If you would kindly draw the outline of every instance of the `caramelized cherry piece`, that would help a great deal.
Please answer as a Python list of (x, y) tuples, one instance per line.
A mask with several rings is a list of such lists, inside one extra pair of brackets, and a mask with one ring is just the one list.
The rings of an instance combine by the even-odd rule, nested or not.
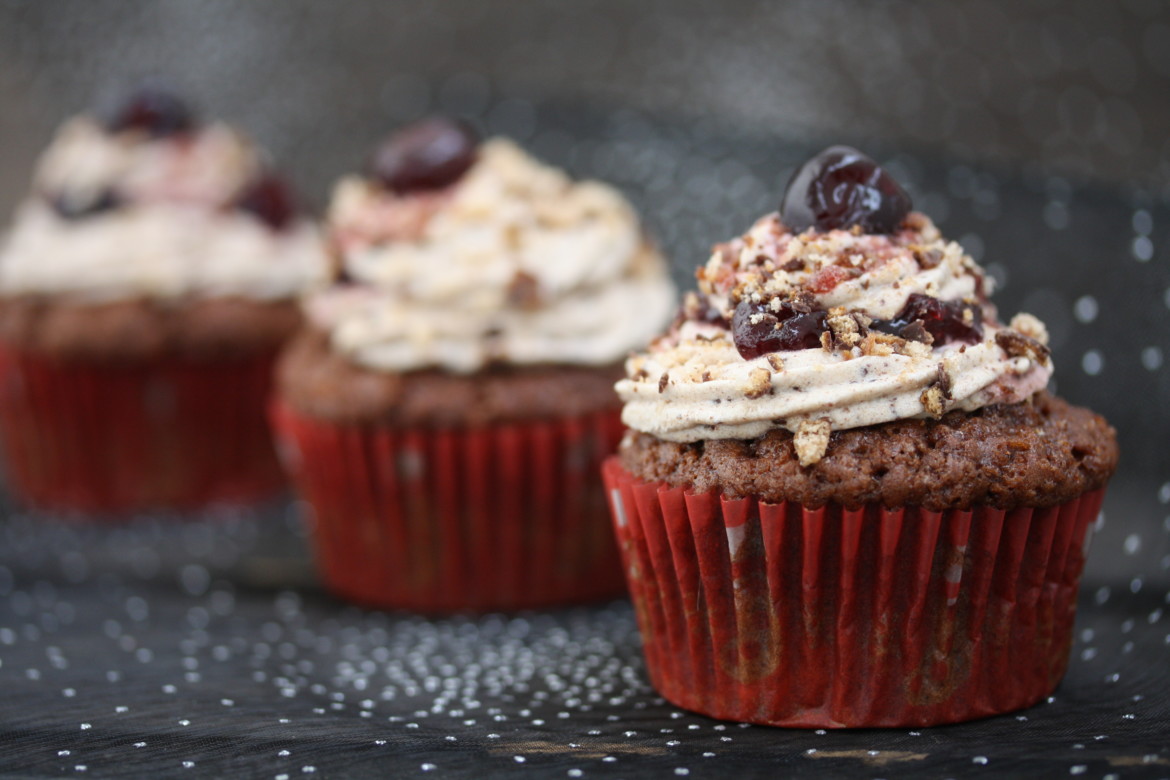
[(236, 202), (237, 208), (252, 214), (275, 230), (281, 230), (289, 224), (299, 210), (293, 193), (284, 180), (274, 174), (269, 173), (256, 180), (251, 186), (240, 195)]
[(413, 123), (394, 134), (377, 149), (370, 164), (370, 172), (388, 188), (400, 194), (412, 191), (440, 189), (458, 180), (474, 163), (479, 140), (473, 129), (459, 121), (442, 118), (430, 118)]
[(91, 197), (83, 199), (63, 193), (48, 197), (47, 200), (58, 215), (67, 220), (78, 220), (116, 209), (122, 205), (122, 201), (116, 192), (111, 189), (105, 189)]
[(954, 342), (973, 344), (982, 340), (982, 312), (978, 306), (960, 301), (945, 301), (918, 293), (911, 294), (903, 308), (892, 320), (873, 320), (869, 328), (916, 341), (926, 341), (925, 334), (929, 334), (933, 344), (939, 345)]
[(827, 330), (826, 312), (822, 310), (801, 310), (788, 301), (781, 304), (780, 311), (776, 312), (767, 304), (741, 301), (734, 312), (732, 324), (732, 336), (738, 351), (745, 360), (751, 360), (771, 352), (814, 348), (821, 345), (821, 334)]
[(193, 114), (187, 104), (168, 90), (155, 86), (147, 86), (138, 90), (119, 110), (108, 124), (108, 129), (112, 132), (134, 129), (146, 131), (153, 137), (159, 138), (187, 132), (194, 126)]
[(860, 226), (864, 232), (886, 234), (894, 232), (911, 209), (911, 198), (889, 174), (866, 155), (848, 146), (834, 146), (826, 149), (803, 165), (788, 183), (780, 209), (780, 216), (785, 225), (796, 233), (811, 228), (822, 231)]

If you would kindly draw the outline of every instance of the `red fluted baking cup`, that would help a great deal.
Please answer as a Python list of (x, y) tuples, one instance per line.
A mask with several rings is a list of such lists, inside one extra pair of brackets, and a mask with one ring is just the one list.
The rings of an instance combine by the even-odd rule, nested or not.
[(285, 484), (265, 417), (272, 381), (273, 354), (224, 361), (196, 361), (171, 358), (148, 362), (103, 364), (77, 361), (60, 361), (0, 345), (0, 435), (9, 486), (24, 500), (40, 507), (100, 513), (159, 507), (190, 508), (216, 502), (246, 502), (274, 494)]
[(675, 705), (717, 718), (790, 727), (924, 726), (972, 719), (1029, 707), (1052, 692), (1065, 672), (1071, 644), (1077, 589), (1091, 527), (1102, 502), (1103, 488), (1054, 507), (1005, 511), (986, 508), (937, 512), (919, 508), (887, 509), (879, 505), (807, 507), (725, 497), (638, 480), (611, 457), (602, 469), (652, 684)]
[(600, 464), (615, 448), (623, 432), (617, 410), (608, 410), (578, 417), (462, 428), (413, 428), (335, 423), (300, 414), (288, 405), (277, 401), (271, 411), (288, 469), (315, 513), (315, 541), (320, 568), (327, 587), (341, 597), (366, 605), (430, 612), (510, 610), (595, 601), (624, 594), (625, 586), (600, 479)]

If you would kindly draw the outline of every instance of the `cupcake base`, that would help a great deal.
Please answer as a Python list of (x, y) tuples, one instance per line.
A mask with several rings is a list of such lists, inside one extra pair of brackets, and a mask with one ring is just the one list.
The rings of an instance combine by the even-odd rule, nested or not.
[(9, 486), (26, 502), (45, 509), (102, 513), (154, 508), (187, 509), (218, 502), (251, 502), (276, 493), (285, 484), (264, 414), (271, 387), (274, 354), (269, 352), (251, 357), (214, 360), (162, 358), (114, 363), (56, 359), (0, 344), (0, 435)]
[(603, 474), (653, 686), (675, 705), (717, 718), (779, 726), (818, 728), (924, 726), (969, 720), (1028, 707), (1050, 694), (1065, 673), (1071, 644), (1077, 589), (1092, 526), (1102, 501), (1103, 489), (1042, 509), (931, 511), (919, 508), (887, 509), (877, 503), (850, 508), (830, 503), (814, 510), (797, 504), (726, 498), (715, 492), (698, 494), (633, 477), (614, 456), (604, 463)]
[(460, 427), (398, 426), (385, 423), (349, 424), (313, 418), (280, 401), (271, 410), (287, 465), (315, 514), (315, 542), (324, 584), (339, 597), (369, 606), (431, 612), (514, 610), (596, 601), (621, 595), (626, 588), (598, 474), (601, 460), (616, 447), (623, 431), (616, 409), (559, 419)]

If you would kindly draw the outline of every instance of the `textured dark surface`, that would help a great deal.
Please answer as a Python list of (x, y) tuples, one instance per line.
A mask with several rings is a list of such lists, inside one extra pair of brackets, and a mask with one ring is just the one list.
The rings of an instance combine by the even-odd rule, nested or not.
[(1170, 777), (1170, 369), (1170, 203), (1165, 89), (1170, 80), (1170, 23), (1164, 3), (876, 3), (825, 2), (704, 4), (695, 2), (547, 4), (526, 16), (516, 3), (352, 3), (276, 3), (168, 2), (123, 5), (0, 1), (1, 204), (15, 204), (37, 151), (58, 119), (143, 73), (175, 72), (203, 104), (254, 131), (320, 203), (337, 172), (354, 169), (389, 126), (432, 110), (454, 111), (488, 133), (508, 133), (552, 163), (613, 181), (633, 199), (672, 257), (682, 286), (714, 242), (738, 234), (777, 203), (792, 169), (828, 142), (852, 141), (891, 169), (926, 213), (1001, 280), (1000, 313), (1032, 312), (1050, 328), (1059, 394), (1105, 415), (1118, 429), (1123, 454), (1086, 570), (1070, 672), (1052, 702), (1017, 715), (946, 728), (821, 734), (718, 723), (667, 707), (648, 689), (631, 610), (625, 603), (542, 615), (434, 620), (350, 609), (321, 594), (308, 561), (300, 504), (279, 504), (259, 514), (137, 518), (118, 528), (79, 527), (6, 509), (0, 525), (0, 771), (19, 776), (478, 777), (511, 774), (521, 777)]
[(301, 412), (320, 419), (348, 422), (384, 421), (406, 426), (483, 424), (591, 413), (603, 409), (616, 409), (620, 403), (613, 391), (613, 384), (625, 374), (620, 364), (606, 366), (524, 367), (495, 366), (471, 375), (457, 375), (439, 371), (412, 372), (405, 375), (377, 371), (357, 365), (330, 348), (327, 334), (308, 330), (297, 337), (283, 355), (276, 372), (280, 396)]
[(878, 502), (888, 507), (914, 505), (937, 510), (991, 505), (999, 509), (1056, 505), (1104, 485), (1115, 469), (1118, 451), (1113, 433), (1101, 417), (1042, 392), (1023, 404), (989, 406), (971, 413), (953, 412), (938, 420), (903, 420), (832, 433), (825, 455), (818, 462), (802, 468), (788, 430), (774, 430), (757, 439), (679, 443), (663, 441), (639, 432), (622, 444), (622, 465), (634, 476), (647, 482), (664, 482), (675, 487), (692, 487), (698, 492), (717, 490), (729, 497), (755, 497), (774, 503), (792, 501), (811, 507), (831, 502), (853, 506)]

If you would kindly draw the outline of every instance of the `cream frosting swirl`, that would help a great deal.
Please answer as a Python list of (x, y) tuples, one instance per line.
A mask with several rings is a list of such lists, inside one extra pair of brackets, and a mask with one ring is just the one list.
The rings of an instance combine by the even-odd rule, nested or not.
[(643, 236), (635, 211), (615, 189), (595, 181), (574, 181), (561, 171), (540, 163), (507, 139), (493, 139), (481, 144), (475, 163), (457, 182), (438, 192), (396, 194), (369, 180), (354, 176), (342, 180), (335, 190), (329, 221), (347, 276), (355, 282), (312, 296), (308, 306), (312, 321), (330, 332), (333, 347), (358, 363), (381, 371), (405, 371), (431, 367), (462, 373), (474, 372), (490, 363), (602, 365), (617, 362), (657, 334), (675, 307), (675, 292), (663, 260)]
[[(277, 231), (250, 213), (232, 207), (234, 202), (264, 170), (257, 150), (240, 134), (221, 123), (208, 124), (185, 133), (155, 139), (138, 130), (108, 131), (92, 118), (80, 117), (67, 121), (43, 156), (34, 175), (34, 192), (18, 209), (12, 228), (0, 250), (0, 295), (63, 294), (98, 300), (116, 300), (141, 297), (238, 296), (262, 300), (294, 297), (325, 279), (329, 262), (318, 230), (311, 220), (301, 217)], [(111, 194), (117, 198), (117, 206), (75, 218), (64, 217), (50, 202), (54, 198), (77, 204), (93, 203)]]
[[(622, 420), (630, 427), (666, 440), (749, 439), (781, 427), (804, 437), (816, 431), (824, 444), (829, 432), (907, 418), (939, 416), (952, 409), (973, 410), (989, 404), (1019, 402), (1046, 385), (1052, 369), (1043, 325), (1031, 315), (1017, 315), (1007, 327), (997, 322), (994, 307), (986, 300), (992, 283), (957, 243), (945, 241), (927, 217), (912, 212), (893, 235), (870, 235), (848, 230), (790, 232), (775, 214), (760, 219), (746, 235), (716, 248), (708, 264), (697, 272), (701, 295), (690, 294), (683, 310), (688, 314), (644, 353), (631, 357), (617, 390), (625, 403)], [(782, 301), (808, 312), (823, 312), (820, 346), (775, 351), (743, 358), (728, 327), (738, 306), (758, 307), (747, 311), (780, 311)], [(896, 319), (912, 301), (925, 297), (953, 303), (952, 312), (967, 312), (964, 322), (978, 334), (964, 340), (935, 340), (918, 329), (914, 338), (883, 332), (882, 325)]]

